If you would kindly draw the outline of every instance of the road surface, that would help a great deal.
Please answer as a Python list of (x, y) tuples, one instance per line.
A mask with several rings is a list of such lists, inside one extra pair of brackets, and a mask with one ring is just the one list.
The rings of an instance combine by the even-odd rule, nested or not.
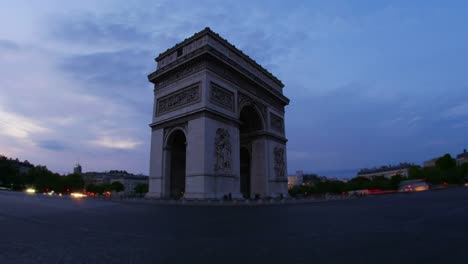
[(409, 194), (386, 195), (349, 200), (323, 202), (308, 204), (249, 207), (179, 206), (113, 202), (88, 199), (78, 200), (0, 191), (0, 264), (13, 263), (468, 263), (468, 188), (455, 189)]

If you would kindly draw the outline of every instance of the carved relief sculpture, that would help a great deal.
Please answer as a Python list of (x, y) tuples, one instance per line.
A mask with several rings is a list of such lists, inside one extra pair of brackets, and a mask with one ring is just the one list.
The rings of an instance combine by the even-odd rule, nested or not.
[(231, 154), (232, 152), (232, 146), (230, 140), (230, 135), (228, 129), (219, 128), (216, 130), (215, 143), (215, 164), (214, 168), (215, 172), (221, 172), (226, 173), (230, 171), (232, 162)]
[(157, 100), (157, 115), (174, 110), (177, 108), (188, 105), (188, 104), (199, 101), (200, 97), (199, 87), (197, 83), (197, 85), (192, 86), (176, 92), (170, 94)]
[(270, 124), (272, 129), (278, 132), (283, 133), (284, 133), (284, 128), (283, 119), (280, 117), (271, 113), (270, 114)]
[(193, 74), (202, 70), (205, 64), (204, 62), (200, 61), (196, 61), (192, 63), (190, 63), (181, 68), (174, 71), (174, 73), (163, 78), (157, 83), (156, 82), (155, 88), (156, 90), (160, 90), (165, 87), (173, 83), (177, 82), (177, 81), (186, 77), (191, 74)]
[(217, 104), (229, 110), (234, 111), (234, 93), (214, 83), (211, 83), (211, 88), (210, 99), (212, 102)]
[(275, 175), (278, 179), (279, 178), (285, 177), (285, 168), (284, 153), (284, 149), (280, 147), (275, 147), (274, 150), (274, 163)]

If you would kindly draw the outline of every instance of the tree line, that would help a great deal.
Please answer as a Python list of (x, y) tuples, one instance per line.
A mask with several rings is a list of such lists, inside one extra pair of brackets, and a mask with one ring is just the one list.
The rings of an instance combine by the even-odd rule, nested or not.
[(346, 182), (338, 180), (329, 179), (315, 175), (304, 175), (304, 184), (294, 187), (289, 190), (289, 194), (293, 196), (301, 196), (318, 195), (327, 193), (338, 194), (349, 191), (366, 189), (397, 190), (401, 181), (411, 179), (423, 179), (432, 184), (461, 184), (468, 179), (468, 164), (456, 165), (456, 160), (448, 153), (436, 160), (434, 167), (427, 167), (411, 166), (408, 170), (408, 178), (401, 175), (397, 175), (389, 178), (382, 176), (378, 176), (370, 178), (358, 176)]
[[(119, 192), (124, 191), (125, 187), (121, 182), (116, 181), (109, 184), (104, 184), (98, 185), (92, 184), (86, 185), (81, 175), (74, 173), (62, 176), (49, 170), (46, 166), (35, 166), (26, 162), (27, 163), (22, 163), (17, 160), (9, 159), (3, 156), (0, 156), (0, 187), (6, 188), (19, 191), (23, 190), (29, 187), (33, 187), (38, 192), (48, 192), (52, 191), (59, 193), (81, 192), (85, 190), (92, 193), (101, 194), (108, 191), (114, 191)], [(148, 192), (148, 184), (140, 184), (135, 187), (134, 192), (142, 194)], [(22, 164), (27, 166), (27, 170), (23, 172), (19, 171)]]
[(79, 174), (70, 174), (63, 176), (59, 174), (51, 172), (46, 166), (28, 166), (27, 172), (21, 172), (17, 162), (1, 157), (0, 160), (0, 186), (14, 190), (22, 190), (28, 187), (34, 187), (39, 192), (48, 192), (53, 190), (61, 193), (78, 191), (82, 191), (84, 187), (84, 182)]

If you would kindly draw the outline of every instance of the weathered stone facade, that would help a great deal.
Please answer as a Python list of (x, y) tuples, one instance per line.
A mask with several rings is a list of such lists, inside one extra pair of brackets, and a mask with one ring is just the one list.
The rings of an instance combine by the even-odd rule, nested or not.
[(235, 198), (261, 196), (272, 196), (287, 195), (286, 141), (284, 127), (284, 118), (285, 106), (290, 102), (282, 93), (283, 83), (257, 63), (210, 29), (207, 28), (164, 52), (157, 57), (157, 69), (147, 77), (154, 85), (154, 113), (151, 125), (152, 131), (150, 169), (150, 197), (221, 198), (227, 196)]

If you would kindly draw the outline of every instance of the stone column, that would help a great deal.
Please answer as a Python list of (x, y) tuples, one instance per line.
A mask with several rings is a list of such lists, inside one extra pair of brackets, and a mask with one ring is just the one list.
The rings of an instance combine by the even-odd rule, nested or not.
[(261, 137), (253, 140), (251, 144), (252, 148), (251, 159), (251, 197), (254, 198), (257, 194), (261, 197), (267, 196), (269, 192), (268, 187), (268, 172), (267, 160), (268, 162), (267, 144), (266, 139)]
[(162, 171), (163, 165), (163, 129), (152, 130), (151, 139), (150, 162), (149, 189), (149, 191), (146, 195), (146, 197), (151, 198), (160, 198), (164, 196), (163, 179), (163, 175)]
[(205, 169), (206, 149), (206, 126), (205, 117), (194, 119), (188, 122), (187, 144), (186, 153), (186, 184), (184, 198), (194, 199), (195, 198), (206, 198), (207, 191), (205, 186), (206, 176)]

